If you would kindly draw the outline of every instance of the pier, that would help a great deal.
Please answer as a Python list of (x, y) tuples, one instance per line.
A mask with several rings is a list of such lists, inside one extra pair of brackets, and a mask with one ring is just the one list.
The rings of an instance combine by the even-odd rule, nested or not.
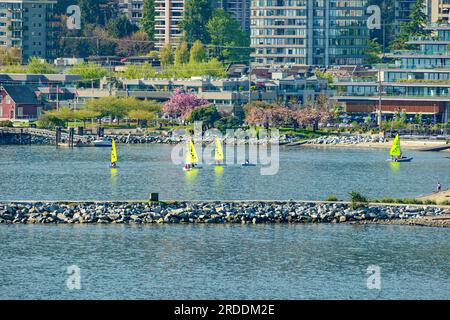
[(22, 145), (27, 144), (31, 144), (31, 141), (32, 135), (26, 130), (22, 128), (1, 128), (0, 131), (0, 144), (17, 144)]

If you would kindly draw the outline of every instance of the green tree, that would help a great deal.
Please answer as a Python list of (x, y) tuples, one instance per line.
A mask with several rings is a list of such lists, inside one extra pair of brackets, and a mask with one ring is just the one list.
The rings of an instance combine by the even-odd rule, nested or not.
[(67, 123), (75, 118), (73, 111), (69, 108), (67, 107), (63, 107), (58, 110), (52, 110), (45, 113), (40, 118), (41, 122), (42, 120), (44, 124), (44, 126), (48, 127), (61, 126), (67, 126)]
[(58, 117), (58, 116), (51, 112), (47, 112), (45, 113), (39, 117), (39, 119), (37, 123), (38, 127), (42, 128), (53, 129), (57, 126), (61, 127), (65, 126), (65, 122)]
[(49, 62), (44, 61), (37, 57), (31, 57), (27, 66), (26, 67), (26, 71), (27, 73), (38, 74), (53, 74), (58, 73), (58, 70), (48, 63)]
[(106, 26), (106, 29), (110, 35), (116, 38), (120, 38), (128, 36), (132, 34), (137, 30), (136, 26), (132, 24), (126, 16), (122, 16), (109, 20)]
[(424, 29), (428, 22), (428, 17), (426, 13), (425, 14), (426, 10), (425, 3), (423, 0), (416, 0), (416, 2), (414, 6), (414, 8), (410, 16), (409, 31), (412, 35), (426, 35), (430, 33)]
[(382, 62), (382, 58), (380, 57), (382, 53), (382, 47), (377, 41), (377, 39), (371, 39), (367, 41), (367, 47), (365, 52), (364, 63), (367, 64), (371, 64), (369, 65), (380, 63)]
[(233, 61), (244, 60), (248, 60), (249, 50), (243, 48), (249, 46), (249, 36), (242, 30), (240, 25), (236, 19), (229, 13), (222, 9), (217, 9), (207, 24), (207, 29), (210, 37), (211, 43), (214, 47), (213, 52), (213, 56), (217, 57), (220, 60), (229, 60)]
[(195, 41), (191, 48), (190, 53), (190, 63), (194, 63), (203, 62), (206, 60), (206, 51), (201, 41), (197, 40), (198, 41)]
[(186, 42), (191, 43), (195, 42), (197, 39), (203, 43), (209, 43), (209, 34), (207, 28), (207, 24), (212, 15), (213, 11), (213, 5), (212, 0), (185, 0), (184, 11), (183, 19), (180, 22), (180, 27), (183, 33), (184, 38)]
[(173, 50), (171, 44), (167, 43), (161, 49), (160, 55), (161, 65), (164, 67), (166, 67), (173, 64), (174, 60)]
[(147, 56), (155, 59), (159, 59), (159, 51), (155, 50), (150, 50), (152, 51), (148, 52)]
[(155, 20), (156, 16), (155, 5), (155, 1), (153, 0), (144, 0), (142, 6), (142, 17), (140, 20), (141, 30), (146, 33), (151, 40), (154, 40), (155, 36)]
[(1, 67), (1, 71), (5, 73), (26, 73), (26, 67), (25, 67), (21, 65), (7, 65)]
[(174, 56), (175, 63), (176, 65), (180, 65), (185, 64), (189, 62), (189, 50), (187, 45), (186, 42), (182, 42), (180, 43), (179, 43), (175, 51), (175, 58)]
[(22, 63), (22, 59), (21, 50), (15, 47), (8, 48), (4, 47), (0, 47), (0, 65), (19, 65)]
[(155, 119), (156, 117), (155, 113), (153, 112), (148, 111), (144, 110), (134, 109), (135, 110), (130, 110), (128, 113), (128, 118), (133, 120), (137, 120), (138, 127), (141, 127), (145, 121), (150, 121)]
[(86, 122), (89, 120), (97, 118), (100, 116), (100, 113), (96, 111), (87, 109), (88, 108), (83, 108), (74, 111), (74, 117), (75, 119), (83, 121), (83, 124), (85, 128), (86, 126)]
[(329, 100), (326, 94), (323, 91), (317, 96), (316, 101), (316, 109), (319, 111), (328, 111), (329, 107)]
[(411, 13), (409, 21), (401, 24), (400, 32), (394, 41), (391, 47), (396, 50), (401, 49), (406, 49), (411, 48), (406, 43), (411, 37), (416, 36), (422, 36), (429, 35), (430, 31), (424, 29), (428, 22), (428, 19), (425, 8), (425, 2), (422, 0), (417, 0)]
[(133, 64), (127, 65), (123, 75), (126, 79), (134, 79), (149, 78), (153, 78), (157, 76), (156, 72), (150, 63), (143, 63), (145, 64), (137, 65)]
[(102, 24), (103, 20), (104, 20), (101, 14), (98, 13), (102, 12), (100, 10), (101, 5), (106, 1), (103, 0), (78, 0), (77, 3), (81, 10), (81, 16), (82, 24)]
[(220, 119), (221, 118), (220, 114), (215, 106), (206, 106), (208, 107), (203, 107), (194, 109), (187, 120), (190, 122), (199, 121), (201, 121), (203, 126), (206, 128), (210, 128), (213, 127), (214, 123)]
[(81, 76), (83, 80), (98, 80), (107, 75), (108, 71), (100, 65), (99, 64), (89, 63), (82, 63), (73, 66), (68, 69), (67, 73), (70, 74), (79, 75)]
[(423, 118), (421, 113), (417, 113), (419, 114), (415, 114), (414, 119), (414, 123), (417, 124), (422, 125)]
[(242, 119), (238, 117), (230, 115), (231, 116), (225, 116), (214, 122), (214, 127), (218, 129), (223, 132), (227, 129), (235, 129), (240, 127), (243, 123)]
[(110, 96), (108, 97), (104, 97), (97, 99), (93, 99), (86, 101), (86, 109), (99, 113), (99, 117), (103, 117), (107, 116), (111, 117), (111, 120), (115, 118), (118, 122), (122, 119), (127, 116), (130, 110), (141, 110), (154, 113), (159, 113), (161, 109), (160, 105), (152, 101), (142, 101), (132, 97), (114, 97)]

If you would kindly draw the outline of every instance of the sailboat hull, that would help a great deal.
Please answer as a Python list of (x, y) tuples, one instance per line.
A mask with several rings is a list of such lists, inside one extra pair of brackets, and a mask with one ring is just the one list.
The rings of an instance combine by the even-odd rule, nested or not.
[(398, 160), (388, 159), (385, 161), (389, 162), (410, 162), (414, 159), (411, 157), (403, 157), (405, 158), (397, 159)]

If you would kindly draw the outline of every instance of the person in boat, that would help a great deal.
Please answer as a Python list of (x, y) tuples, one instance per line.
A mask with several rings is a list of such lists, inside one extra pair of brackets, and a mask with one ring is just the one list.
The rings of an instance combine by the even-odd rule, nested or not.
[(402, 154), (401, 152), (399, 156), (394, 156), (393, 159), (394, 162), (397, 162), (403, 158)]
[(245, 165), (249, 165), (249, 160), (248, 159), (245, 161)]
[(111, 162), (111, 168), (116, 168), (117, 167), (117, 163), (115, 162)]

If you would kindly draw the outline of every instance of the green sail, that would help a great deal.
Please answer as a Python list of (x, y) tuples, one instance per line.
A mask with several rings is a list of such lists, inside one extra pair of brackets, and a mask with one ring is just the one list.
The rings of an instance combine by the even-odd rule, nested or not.
[(390, 152), (390, 156), (393, 157), (399, 157), (401, 155), (401, 151), (400, 144), (399, 135), (397, 134), (393, 142)]

